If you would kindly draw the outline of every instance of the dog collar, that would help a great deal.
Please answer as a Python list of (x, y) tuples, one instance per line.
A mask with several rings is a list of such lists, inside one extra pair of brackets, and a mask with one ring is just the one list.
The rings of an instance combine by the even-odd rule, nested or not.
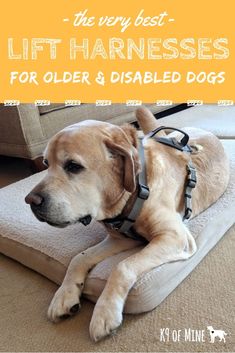
[[(113, 218), (103, 220), (104, 224), (110, 228), (116, 230), (129, 238), (146, 242), (147, 241), (144, 237), (137, 233), (134, 228), (134, 224), (142, 208), (144, 203), (149, 198), (149, 188), (147, 184), (146, 170), (146, 166), (144, 153), (143, 140), (140, 138), (138, 149), (141, 166), (141, 171), (137, 178), (138, 193), (133, 206), (127, 217), (121, 214)], [(158, 142), (172, 148), (174, 148), (184, 152), (192, 153), (192, 148), (188, 145), (189, 137), (184, 131), (175, 128), (162, 126), (148, 133), (144, 138), (144, 139), (153, 138)], [(186, 167), (187, 167), (187, 178), (184, 195), (185, 197), (185, 213), (183, 217), (184, 221), (190, 219), (192, 212), (192, 190), (196, 185), (196, 170), (192, 163), (191, 159)], [(179, 141), (174, 138), (156, 136), (156, 134), (163, 130), (177, 131), (183, 134), (183, 138)]]

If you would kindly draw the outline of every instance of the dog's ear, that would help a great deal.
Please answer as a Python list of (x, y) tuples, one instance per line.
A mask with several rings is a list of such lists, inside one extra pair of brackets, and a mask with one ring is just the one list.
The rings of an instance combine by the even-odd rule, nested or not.
[(136, 176), (140, 169), (140, 164), (137, 149), (137, 142), (136, 133), (131, 126), (125, 125), (121, 127), (122, 133), (120, 130), (118, 134), (114, 134), (111, 139), (106, 139), (105, 142), (106, 147), (114, 154), (119, 155), (123, 158), (124, 163), (123, 176), (123, 184), (125, 189), (129, 192), (134, 192), (136, 188)]
[(125, 124), (121, 126), (121, 128), (124, 132), (130, 141), (132, 145), (133, 145), (136, 149), (138, 144), (137, 141), (137, 131), (135, 127), (129, 124)]

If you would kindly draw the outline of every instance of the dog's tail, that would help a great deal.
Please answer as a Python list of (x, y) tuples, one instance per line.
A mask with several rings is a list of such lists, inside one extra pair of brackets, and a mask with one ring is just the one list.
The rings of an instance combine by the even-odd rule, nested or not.
[[(140, 127), (144, 133), (145, 134), (146, 134), (155, 129), (161, 126), (158, 121), (154, 116), (150, 110), (144, 107), (140, 107), (142, 108), (138, 108), (136, 112), (136, 117)], [(165, 134), (162, 130), (159, 134), (159, 136), (165, 136)]]

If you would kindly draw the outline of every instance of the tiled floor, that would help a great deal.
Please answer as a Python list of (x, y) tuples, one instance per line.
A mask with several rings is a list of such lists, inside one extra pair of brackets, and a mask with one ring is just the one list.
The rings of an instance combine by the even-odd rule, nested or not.
[(22, 159), (0, 156), (0, 188), (1, 188), (17, 181), (21, 179), (25, 178), (31, 174), (31, 172), (27, 162)]

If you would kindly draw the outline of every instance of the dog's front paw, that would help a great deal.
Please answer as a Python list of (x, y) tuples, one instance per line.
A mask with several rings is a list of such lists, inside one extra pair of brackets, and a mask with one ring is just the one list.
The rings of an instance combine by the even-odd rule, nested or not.
[(96, 342), (103, 338), (112, 333), (121, 325), (122, 321), (122, 311), (119, 310), (117, 305), (99, 305), (99, 303), (97, 303), (94, 310), (90, 325), (90, 335), (92, 339)]
[(68, 285), (63, 285), (58, 289), (53, 298), (49, 307), (48, 312), (48, 317), (51, 321), (56, 322), (62, 319), (68, 318), (69, 317), (75, 314), (79, 311), (80, 307), (80, 300), (81, 290), (78, 285), (74, 284), (70, 284)]

